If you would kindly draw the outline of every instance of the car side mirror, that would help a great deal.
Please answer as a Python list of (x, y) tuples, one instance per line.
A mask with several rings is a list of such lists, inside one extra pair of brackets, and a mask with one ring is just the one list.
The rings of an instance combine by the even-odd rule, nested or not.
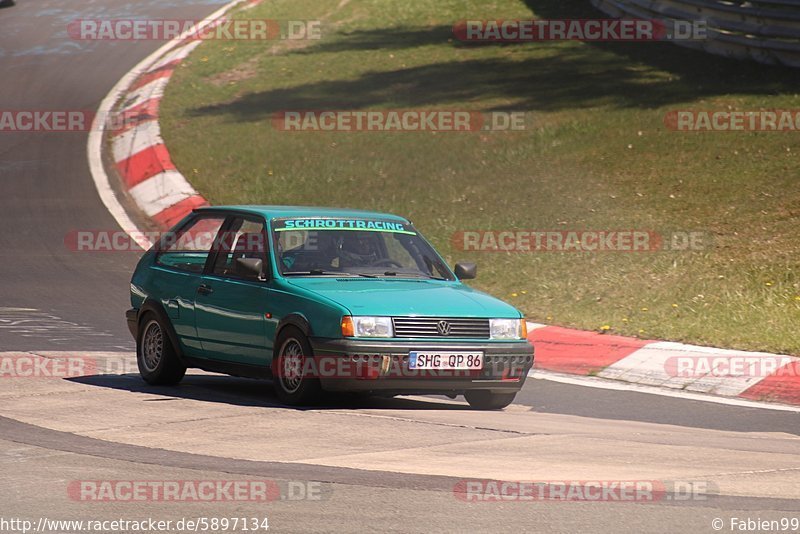
[(258, 258), (237, 258), (236, 261), (237, 269), (240, 273), (261, 278), (263, 269), (263, 260)]
[(470, 262), (459, 262), (455, 264), (454, 272), (458, 279), (475, 279), (477, 275), (477, 264)]

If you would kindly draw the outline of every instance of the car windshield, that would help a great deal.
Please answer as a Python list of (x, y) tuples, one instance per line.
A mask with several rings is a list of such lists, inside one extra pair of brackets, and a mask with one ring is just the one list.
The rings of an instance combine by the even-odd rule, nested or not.
[(415, 278), (454, 280), (453, 274), (433, 248), (408, 223), (382, 220), (319, 218), (303, 218), (299, 219), (277, 219), (272, 221), (273, 238), (277, 263), (283, 276), (343, 276)]

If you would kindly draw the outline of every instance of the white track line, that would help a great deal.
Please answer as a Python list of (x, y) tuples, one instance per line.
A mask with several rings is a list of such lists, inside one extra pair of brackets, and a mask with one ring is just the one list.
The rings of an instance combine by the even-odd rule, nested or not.
[(619, 382), (606, 379), (583, 376), (568, 375), (540, 370), (530, 370), (528, 377), (539, 380), (546, 380), (565, 384), (609, 390), (641, 393), (705, 402), (734, 406), (800, 413), (800, 407), (760, 402), (736, 398), (727, 398), (649, 386)]
[[(114, 86), (100, 103), (91, 128), (87, 144), (87, 155), (91, 173), (96, 188), (102, 202), (121, 228), (144, 250), (149, 249), (153, 244), (131, 219), (120, 202), (111, 186), (110, 180), (104, 168), (102, 159), (103, 137), (105, 126), (105, 120), (110, 114), (115, 104), (141, 74), (158, 61), (160, 57), (183, 40), (182, 36), (166, 43), (154, 52), (141, 61), (124, 75)], [(204, 19), (195, 27), (204, 27), (223, 15), (226, 11), (247, 0), (233, 0)]]

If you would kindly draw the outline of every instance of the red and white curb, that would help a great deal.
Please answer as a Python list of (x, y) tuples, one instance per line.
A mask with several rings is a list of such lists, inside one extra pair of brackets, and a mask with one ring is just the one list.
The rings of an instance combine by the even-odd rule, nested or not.
[[(177, 66), (201, 41), (186, 38), (196, 34), (197, 30), (222, 21), (229, 10), (242, 4), (252, 8), (259, 0), (233, 0), (210, 15), (182, 36), (166, 43), (123, 76), (101, 102), (91, 128), (87, 145), (87, 153), (91, 174), (101, 200), (120, 226), (144, 251), (152, 245), (146, 234), (140, 230), (126, 211), (112, 186), (103, 162), (104, 134), (110, 134), (111, 154), (126, 190), (139, 208), (163, 228), (168, 228), (197, 207), (208, 204), (176, 169), (160, 135), (158, 120), (159, 105), (169, 79)], [(126, 118), (124, 127), (110, 132), (104, 123), (106, 117), (121, 116)]]
[(535, 368), (564, 374), (590, 376), (690, 393), (695, 393), (759, 401), (766, 401), (800, 405), (800, 358), (784, 355), (713, 348), (679, 343), (647, 340), (570, 329), (533, 323), (528, 323), (530, 340), (535, 346)]
[(114, 132), (111, 137), (111, 153), (117, 169), (130, 196), (142, 211), (164, 229), (172, 226), (195, 208), (209, 204), (207, 200), (197, 193), (175, 166), (161, 136), (158, 118), (159, 105), (167, 84), (176, 67), (201, 41), (194, 41), (177, 47), (154, 64), (135, 81), (115, 112), (126, 118), (124, 127)]

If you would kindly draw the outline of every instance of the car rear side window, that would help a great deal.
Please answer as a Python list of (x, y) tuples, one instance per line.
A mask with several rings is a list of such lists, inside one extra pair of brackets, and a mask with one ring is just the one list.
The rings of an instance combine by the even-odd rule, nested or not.
[(181, 270), (198, 273), (202, 273), (212, 247), (225, 220), (225, 215), (210, 215), (198, 217), (176, 233), (168, 233), (162, 239), (156, 262), (161, 265)]

